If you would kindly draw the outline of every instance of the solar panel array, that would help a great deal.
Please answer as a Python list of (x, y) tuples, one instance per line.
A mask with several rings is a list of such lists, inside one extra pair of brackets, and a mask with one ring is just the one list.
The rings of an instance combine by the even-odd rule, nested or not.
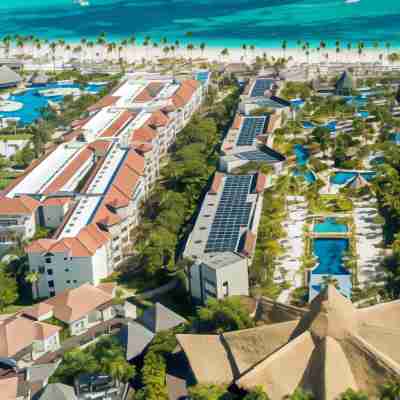
[(253, 151), (249, 151), (241, 153), (237, 155), (240, 159), (244, 160), (253, 161), (261, 161), (269, 163), (274, 163), (280, 161), (278, 158), (266, 153), (259, 150), (255, 150)]
[(266, 117), (254, 117), (250, 118), (246, 117), (244, 120), (240, 130), (238, 139), (237, 146), (251, 146), (254, 142), (255, 138), (259, 135), (263, 134)]
[(266, 91), (271, 89), (273, 81), (269, 79), (257, 79), (255, 83), (251, 92), (251, 97), (263, 97)]
[(247, 195), (250, 193), (254, 177), (251, 175), (246, 176), (230, 176), (226, 178), (220, 201), (218, 205), (205, 248), (205, 252), (213, 252), (236, 251), (240, 238), (240, 228), (248, 226), (251, 212), (252, 203), (247, 201)]

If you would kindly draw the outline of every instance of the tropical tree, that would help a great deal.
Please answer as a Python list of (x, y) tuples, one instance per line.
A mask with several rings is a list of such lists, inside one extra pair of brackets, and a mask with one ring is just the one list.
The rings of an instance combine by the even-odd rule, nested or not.
[(223, 58), (227, 58), (229, 55), (229, 50), (226, 48), (225, 48), (220, 52), (222, 53), (220, 53)]
[(288, 45), (286, 40), (283, 40), (281, 46), (283, 53), (283, 58), (285, 58), (287, 48), (287, 44)]
[(192, 57), (192, 53), (195, 47), (192, 43), (189, 43), (187, 46), (187, 50), (190, 58)]
[(315, 398), (312, 394), (312, 393), (305, 391), (301, 389), (296, 389), (294, 393), (285, 397), (286, 400), (315, 400)]
[(267, 394), (263, 391), (262, 387), (256, 387), (256, 388), (252, 390), (247, 394), (245, 396), (243, 399), (244, 400), (269, 400), (269, 398)]
[(134, 378), (135, 374), (135, 368), (132, 364), (131, 366), (121, 354), (115, 358), (108, 360), (105, 365), (106, 367), (106, 372), (113, 378), (118, 382), (122, 382), (125, 383)]
[(390, 382), (386, 383), (380, 388), (380, 400), (398, 400), (400, 397), (400, 383), (395, 381)]
[(210, 385), (197, 385), (189, 389), (190, 399), (193, 400), (233, 400), (235, 397), (227, 391), (227, 387), (215, 385), (208, 384)]
[(18, 289), (16, 279), (5, 271), (3, 267), (0, 271), (0, 311), (4, 311), (5, 307), (14, 303), (18, 298)]
[[(34, 297), (38, 296), (39, 292), (39, 288), (38, 286), (40, 278), (40, 276), (39, 272), (35, 271), (30, 271), (26, 274), (25, 278), (26, 282), (30, 283), (32, 287), (32, 292), (34, 292)], [(34, 287), (34, 291), (33, 289)]]
[(353, 389), (349, 389), (341, 395), (339, 399), (342, 400), (369, 400), (368, 395), (361, 391), (354, 391)]
[(202, 58), (204, 55), (204, 51), (206, 47), (206, 45), (203, 41), (200, 45), (200, 47)]

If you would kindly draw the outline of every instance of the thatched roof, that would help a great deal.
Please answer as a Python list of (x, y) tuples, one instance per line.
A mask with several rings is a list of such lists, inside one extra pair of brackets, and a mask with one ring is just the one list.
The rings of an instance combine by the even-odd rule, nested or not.
[(295, 389), (300, 388), (310, 391), (320, 400), (334, 400), (347, 389), (362, 390), (374, 397), (380, 385), (390, 379), (400, 379), (400, 300), (359, 310), (346, 298), (339, 293), (331, 284), (310, 303), (310, 310), (299, 320), (265, 326), (219, 335), (178, 335), (178, 341), (186, 355), (196, 379), (199, 383), (235, 384), (245, 390), (258, 386), (262, 386), (272, 400), (279, 400), (292, 393)]

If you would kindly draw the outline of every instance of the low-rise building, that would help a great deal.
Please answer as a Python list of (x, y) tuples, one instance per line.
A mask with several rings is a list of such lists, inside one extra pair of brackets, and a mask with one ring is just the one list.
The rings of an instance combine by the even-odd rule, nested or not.
[(217, 172), (209, 191), (205, 197), (194, 227), (188, 239), (183, 256), (194, 261), (189, 271), (189, 285), (192, 296), (196, 301), (203, 302), (209, 297), (221, 298), (235, 294), (248, 295), (248, 265), (252, 258), (256, 244), (257, 230), (262, 211), (263, 193), (266, 183), (266, 177), (260, 173), (253, 175), (224, 175)]
[(22, 77), (16, 72), (8, 66), (3, 64), (0, 68), (0, 88), (9, 88), (18, 86), (22, 81)]
[(16, 314), (0, 321), (0, 357), (12, 358), (18, 361), (29, 362), (38, 358), (49, 352), (57, 351), (60, 347), (60, 342), (59, 333), (61, 329), (60, 327), (43, 322), (33, 320), (28, 317), (21, 314)]
[(248, 116), (237, 114), (235, 119), (222, 144), (221, 149), (223, 154), (220, 158), (219, 164), (222, 171), (230, 172), (250, 162), (264, 163), (273, 166), (276, 172), (282, 171), (285, 160), (285, 157), (268, 146), (274, 130), (280, 127), (281, 117), (279, 114), (274, 114), (262, 116)]
[(39, 221), (39, 212), (40, 202), (28, 196), (23, 195), (15, 198), (10, 198), (3, 196), (0, 197), (0, 253), (2, 253), (15, 244), (17, 240), (24, 240), (31, 239), (35, 234)]
[(67, 289), (55, 296), (48, 299), (43, 302), (24, 310), (23, 314), (30, 318), (40, 321), (44, 316), (47, 318), (54, 318), (61, 321), (67, 325), (71, 335), (79, 335), (85, 332), (90, 328), (102, 322), (107, 321), (115, 317), (116, 313), (114, 307), (113, 300), (115, 296), (115, 284), (101, 284), (96, 287), (88, 283), (74, 289)]

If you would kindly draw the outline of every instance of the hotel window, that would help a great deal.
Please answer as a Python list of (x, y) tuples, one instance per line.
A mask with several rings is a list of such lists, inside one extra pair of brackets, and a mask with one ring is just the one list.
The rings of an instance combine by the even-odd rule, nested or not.
[(48, 275), (53, 275), (53, 270), (52, 269), (48, 269), (47, 272)]
[(48, 264), (52, 262), (52, 259), (50, 257), (46, 257), (48, 258), (45, 258), (45, 263), (49, 263)]
[(39, 273), (43, 274), (45, 272), (45, 268), (42, 266), (40, 267), (39, 268)]
[(74, 282), (76, 285), (77, 281), (78, 280), (73, 280), (73, 284)]
[(69, 284), (72, 282), (69, 280), (67, 280), (66, 283)]
[(229, 295), (229, 286), (227, 281), (225, 282), (224, 282), (222, 286), (223, 286), (223, 296), (226, 297)]
[(48, 281), (48, 287), (50, 288), (54, 288), (54, 281), (52, 280), (50, 281)]
[(69, 269), (67, 268), (66, 267), (65, 272), (69, 272)]

